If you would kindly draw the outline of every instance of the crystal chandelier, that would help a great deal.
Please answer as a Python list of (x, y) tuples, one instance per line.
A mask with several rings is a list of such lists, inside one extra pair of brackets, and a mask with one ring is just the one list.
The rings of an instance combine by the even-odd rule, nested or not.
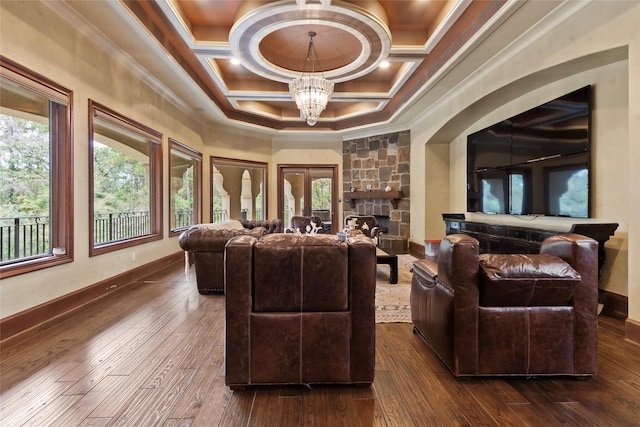
[[(319, 62), (318, 57), (313, 44), (313, 38), (317, 34), (312, 31), (308, 33), (310, 39), (304, 67), (302, 75), (289, 83), (289, 91), (297, 106), (301, 113), (302, 118), (304, 118), (309, 126), (315, 126), (321, 113), (325, 108), (333, 93), (334, 83), (324, 78), (323, 73), (315, 74), (315, 63)], [(309, 62), (311, 65), (311, 72), (306, 72)]]

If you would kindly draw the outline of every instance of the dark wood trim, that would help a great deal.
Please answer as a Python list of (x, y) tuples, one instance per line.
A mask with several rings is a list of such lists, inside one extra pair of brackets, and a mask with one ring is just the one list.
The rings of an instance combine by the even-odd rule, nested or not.
[[(163, 149), (162, 133), (118, 113), (110, 108), (98, 103), (92, 99), (88, 99), (89, 112), (88, 117), (88, 160), (89, 168), (88, 172), (89, 190), (89, 256), (91, 257), (118, 250), (142, 244), (163, 239)], [(113, 124), (149, 138), (150, 150), (149, 156), (150, 168), (148, 172), (149, 176), (150, 217), (150, 233), (126, 239), (95, 245), (94, 238), (94, 218), (95, 214), (94, 199), (94, 120), (97, 116)]]
[(408, 245), (409, 243), (409, 254), (419, 259), (421, 259), (425, 258), (425, 249), (424, 244), (420, 244), (416, 242), (409, 240)]
[[(174, 150), (187, 156), (195, 163), (194, 167), (193, 190), (193, 207), (194, 215), (193, 220), (195, 225), (202, 222), (202, 183), (203, 171), (202, 173), (203, 156), (200, 152), (170, 137), (168, 137), (168, 152), (169, 172), (167, 178), (167, 188), (169, 192), (169, 201), (172, 202), (172, 150)], [(179, 235), (190, 226), (171, 229), (171, 217), (169, 220), (169, 237)], [(169, 211), (171, 214), (171, 207)]]
[[(283, 192), (284, 186), (284, 177), (285, 169), (291, 168), (304, 170), (305, 176), (305, 192), (305, 199), (310, 206), (303, 206), (303, 211), (309, 211), (311, 214), (311, 178), (310, 169), (332, 169), (332, 186), (331, 191), (332, 195), (331, 206), (331, 213), (332, 233), (336, 233), (340, 228), (341, 221), (337, 219), (339, 204), (338, 182), (339, 164), (277, 164), (277, 212), (276, 219), (279, 215), (283, 215), (284, 207), (284, 196)], [(288, 228), (291, 224), (283, 224), (284, 229)]]
[(110, 293), (146, 276), (184, 260), (184, 253), (180, 251), (112, 277), (26, 310), (7, 317), (0, 320), (0, 341), (4, 340), (69, 311), (73, 310), (85, 304)]
[(632, 319), (627, 318), (625, 321), (625, 339), (640, 345), (640, 322)]
[(609, 316), (620, 319), (626, 319), (628, 316), (628, 298), (625, 296), (609, 292), (600, 288), (598, 301), (604, 305), (602, 313)]
[(344, 192), (343, 198), (350, 201), (351, 208), (355, 210), (356, 200), (361, 199), (386, 199), (390, 200), (392, 204), (394, 209), (397, 209), (398, 203), (402, 196), (402, 191), (397, 191), (371, 190), (373, 191), (362, 191)]
[[(28, 86), (31, 91), (50, 91), (52, 95), (46, 94), (49, 99), (51, 111), (49, 120), (50, 130), (50, 175), (49, 185), (51, 192), (49, 213), (51, 236), (51, 248), (64, 248), (65, 252), (61, 255), (46, 254), (28, 259), (19, 260), (14, 263), (0, 267), (0, 278), (6, 278), (74, 261), (73, 232), (74, 211), (73, 184), (74, 180), (73, 165), (73, 114), (74, 110), (73, 91), (62, 86), (40, 74), (20, 65), (5, 57), (0, 54), (0, 67), (28, 81)], [(66, 98), (66, 105), (61, 105), (58, 98)]]

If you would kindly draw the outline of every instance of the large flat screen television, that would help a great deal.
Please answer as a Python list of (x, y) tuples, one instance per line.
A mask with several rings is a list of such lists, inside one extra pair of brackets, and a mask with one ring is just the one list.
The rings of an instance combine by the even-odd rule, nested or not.
[(589, 187), (591, 116), (591, 86), (582, 88), (467, 136), (467, 211), (472, 212), (521, 215), (540, 215), (585, 218), (590, 217), (590, 196)]

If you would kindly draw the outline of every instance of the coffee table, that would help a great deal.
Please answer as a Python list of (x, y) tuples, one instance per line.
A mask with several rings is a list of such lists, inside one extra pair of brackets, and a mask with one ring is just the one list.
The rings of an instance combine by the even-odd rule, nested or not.
[(386, 264), (390, 266), (389, 283), (392, 284), (397, 284), (398, 280), (398, 262), (397, 255), (388, 253), (381, 249), (376, 246), (376, 252), (377, 264)]

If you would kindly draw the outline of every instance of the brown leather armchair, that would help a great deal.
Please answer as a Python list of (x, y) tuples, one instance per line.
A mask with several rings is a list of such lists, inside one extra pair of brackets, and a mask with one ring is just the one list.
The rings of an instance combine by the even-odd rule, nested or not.
[(544, 376), (549, 375), (594, 376), (597, 371), (597, 272), (598, 243), (594, 240), (577, 234), (559, 234), (543, 241), (539, 254), (479, 254), (478, 241), (468, 235), (454, 234), (445, 237), (441, 243), (437, 261), (419, 260), (414, 263), (410, 301), (414, 329), (440, 358), (455, 376)]
[(311, 227), (308, 229), (310, 230), (314, 229), (312, 223), (317, 227), (316, 232), (318, 234), (324, 233), (324, 231), (321, 218), (318, 216), (291, 216), (291, 227), (286, 232), (295, 232), (298, 230), (303, 234), (307, 233), (307, 227)]
[(375, 358), (375, 289), (376, 265), (375, 248), (371, 239), (362, 237), (342, 241), (334, 235), (283, 234), (264, 235), (260, 240), (249, 236), (238, 236), (229, 241), (226, 248), (226, 279), (225, 381), (233, 390), (259, 384), (304, 384), (337, 383), (369, 385), (373, 381)]
[(208, 294), (224, 292), (224, 248), (229, 239), (238, 235), (246, 234), (258, 237), (268, 233), (282, 232), (282, 220), (242, 220), (238, 221), (242, 228), (238, 229), (213, 229), (210, 224), (202, 224), (191, 226), (180, 235), (179, 242), (181, 248), (187, 252), (189, 266), (195, 264), (197, 286), (199, 294)]
[(350, 220), (355, 219), (356, 221), (356, 230), (360, 230), (366, 236), (374, 238), (378, 236), (382, 230), (381, 231), (378, 225), (375, 216), (369, 215), (350, 215), (345, 218), (345, 227), (347, 227)]

